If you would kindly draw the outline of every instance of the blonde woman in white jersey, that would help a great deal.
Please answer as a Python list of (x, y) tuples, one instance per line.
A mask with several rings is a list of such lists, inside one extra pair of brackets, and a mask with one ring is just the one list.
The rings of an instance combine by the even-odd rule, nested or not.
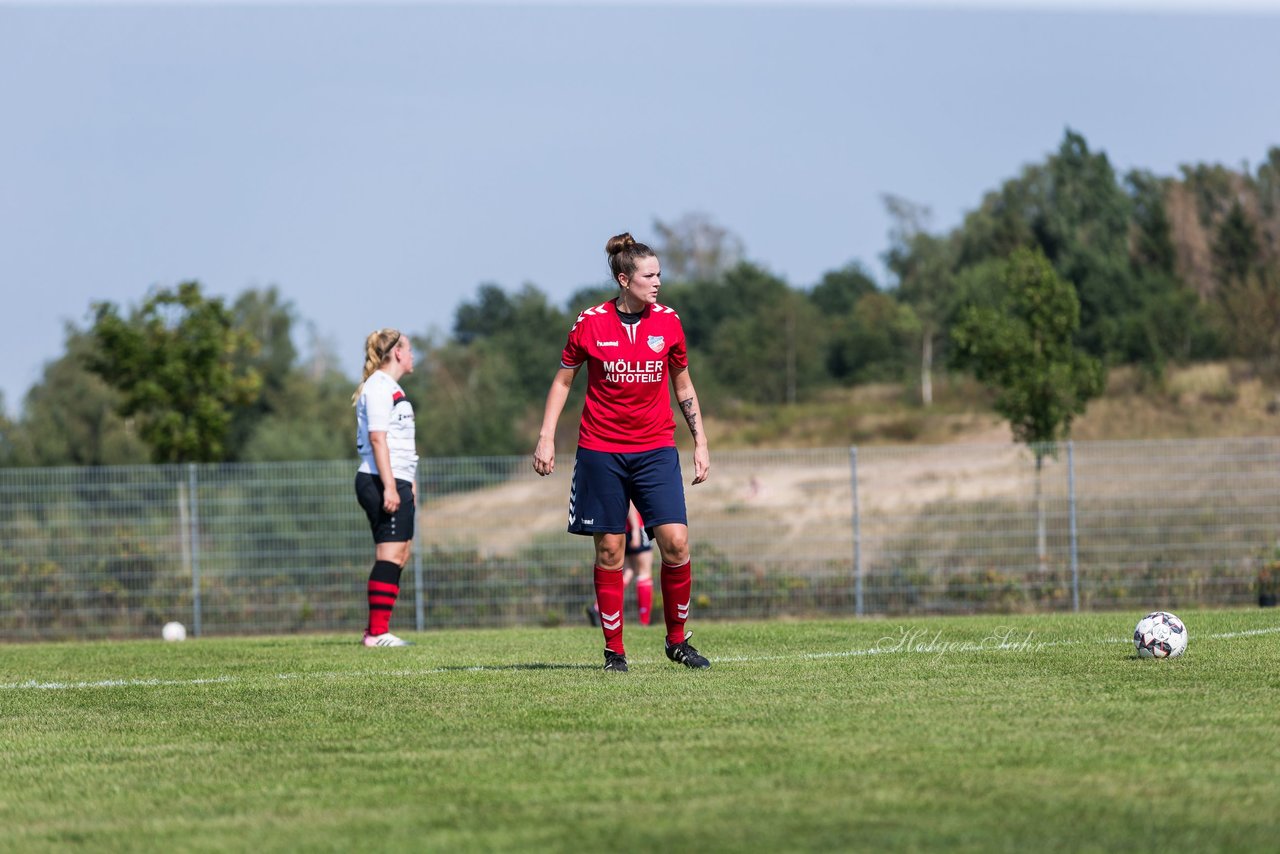
[(362, 460), (355, 479), (356, 496), (371, 525), (375, 546), (375, 560), (367, 585), (369, 617), (362, 643), (367, 647), (395, 647), (411, 645), (389, 631), (390, 618), (400, 587), (401, 572), (409, 557), (414, 531), (416, 504), (416, 469), (415, 418), (413, 408), (398, 381), (413, 370), (414, 356), (410, 340), (395, 329), (384, 329), (371, 333), (366, 340), (363, 378), (353, 397), (357, 418), (357, 448)]

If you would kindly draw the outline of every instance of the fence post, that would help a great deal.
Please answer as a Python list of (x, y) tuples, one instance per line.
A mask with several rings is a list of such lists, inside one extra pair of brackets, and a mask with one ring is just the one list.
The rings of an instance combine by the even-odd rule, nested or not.
[(859, 617), (864, 616), (864, 598), (861, 547), (859, 498), (858, 489), (857, 450), (856, 446), (850, 446), (850, 453), (853, 539), (853, 553), (855, 584), (855, 615)]
[(177, 508), (182, 570), (190, 577), (192, 573), (191, 554), (191, 530), (190, 526), (188, 484), (177, 477)]
[[(422, 547), (423, 537), (421, 528), (425, 523), (426, 517), (419, 506), (415, 506), (415, 540), (413, 550), (413, 568), (415, 595), (415, 625), (418, 632), (425, 631), (425, 598), (422, 563)], [(421, 475), (421, 464), (415, 470), (416, 495), (421, 499), (424, 495)]]
[(193, 636), (200, 637), (202, 630), (201, 583), (199, 526), (197, 482), (197, 468), (195, 463), (188, 463), (188, 482), (191, 568), (192, 580)]
[(1072, 441), (1067, 441), (1068, 476), (1069, 522), (1069, 531), (1070, 559), (1072, 582), (1072, 597), (1073, 611), (1080, 611), (1079, 588), (1078, 542), (1077, 531), (1077, 510), (1075, 484), (1074, 446)]

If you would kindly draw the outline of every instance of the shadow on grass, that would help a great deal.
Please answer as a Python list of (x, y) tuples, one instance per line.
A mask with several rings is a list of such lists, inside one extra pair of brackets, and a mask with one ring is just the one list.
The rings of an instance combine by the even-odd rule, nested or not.
[(600, 670), (601, 666), (582, 664), (550, 663), (537, 662), (502, 665), (463, 665), (441, 666), (435, 669), (443, 671), (489, 671), (498, 672), (521, 671), (564, 670)]

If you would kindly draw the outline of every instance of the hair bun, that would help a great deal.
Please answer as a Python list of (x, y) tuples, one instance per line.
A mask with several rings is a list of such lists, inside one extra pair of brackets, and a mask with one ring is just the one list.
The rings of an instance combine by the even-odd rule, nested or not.
[(606, 253), (611, 256), (630, 248), (638, 243), (629, 232), (628, 232), (611, 237), (606, 244)]

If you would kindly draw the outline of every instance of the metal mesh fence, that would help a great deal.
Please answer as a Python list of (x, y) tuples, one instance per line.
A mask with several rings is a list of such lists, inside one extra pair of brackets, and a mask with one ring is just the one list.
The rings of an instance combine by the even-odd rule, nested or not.
[(1260, 438), (1237, 440), (1067, 443), (1044, 457), (1038, 474), (1033, 452), (1016, 446), (953, 446), (865, 449), (859, 471), (861, 558), (867, 610), (940, 612), (1051, 610), (1245, 603), (1257, 597), (1257, 571), (1275, 558), (1280, 524), (1280, 439)]
[[(1077, 443), (1062, 445), (1038, 467), (1030, 449), (1005, 444), (717, 452), (710, 481), (688, 489), (696, 618), (824, 614), (1026, 611), (1244, 603), (1258, 598), (1257, 572), (1275, 558), (1280, 521), (1280, 438), (1205, 441)], [(372, 559), (372, 540), (353, 494), (354, 465), (327, 463), (0, 470), (0, 637), (10, 640), (154, 635), (166, 620), (183, 620), (197, 635), (362, 629), (366, 612), (364, 585)], [(568, 477), (537, 478), (526, 457), (423, 460), (417, 538), (392, 628), (549, 624), (580, 620), (591, 595), (591, 540), (566, 534)]]

